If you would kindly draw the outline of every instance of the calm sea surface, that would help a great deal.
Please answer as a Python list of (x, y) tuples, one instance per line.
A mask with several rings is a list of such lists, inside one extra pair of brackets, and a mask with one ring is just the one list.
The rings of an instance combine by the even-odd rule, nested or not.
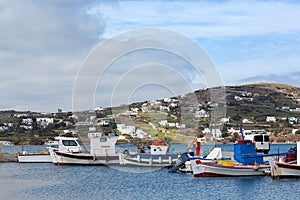
[[(14, 199), (18, 200), (29, 199), (128, 199), (295, 199), (299, 199), (300, 193), (300, 179), (273, 180), (269, 177), (222, 178), (195, 178), (192, 174), (174, 173), (170, 173), (165, 169), (156, 170), (152, 169), (142, 168), (108, 167), (64, 166), (54, 166), (50, 163), (0, 163), (0, 199)], [(291, 147), (295, 147), (295, 144), (287, 145), (271, 145), (271, 153), (277, 153), (279, 148), (280, 152), (286, 151)], [(4, 147), (2, 152), (18, 152), (21, 147)], [(233, 145), (217, 145), (224, 151), (233, 151)], [(173, 145), (173, 151), (186, 150), (186, 145)], [(26, 146), (27, 150), (39, 150), (43, 146)], [(203, 145), (201, 150), (210, 149), (212, 145)]]

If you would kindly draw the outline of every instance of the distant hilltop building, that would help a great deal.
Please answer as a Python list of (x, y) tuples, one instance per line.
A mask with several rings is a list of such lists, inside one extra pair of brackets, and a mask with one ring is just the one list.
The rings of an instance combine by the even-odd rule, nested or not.
[(267, 116), (266, 121), (267, 122), (276, 122), (276, 118), (273, 116)]

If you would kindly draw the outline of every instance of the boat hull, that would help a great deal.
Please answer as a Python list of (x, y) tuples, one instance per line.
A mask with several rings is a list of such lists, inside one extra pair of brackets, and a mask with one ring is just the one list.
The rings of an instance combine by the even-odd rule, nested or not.
[(157, 155), (145, 154), (140, 154), (128, 155), (121, 153), (120, 152), (119, 157), (120, 165), (127, 166), (133, 166), (152, 167), (166, 167), (171, 166), (171, 165), (178, 157), (178, 155), (176, 154)]
[(300, 177), (300, 165), (294, 164), (290, 164), (281, 162), (277, 162), (277, 161), (272, 160), (270, 161), (271, 169), (271, 176), (274, 178), (289, 178)]
[(18, 162), (23, 163), (52, 163), (52, 159), (50, 155), (51, 154), (28, 154), (24, 155), (18, 155)]
[(206, 163), (202, 163), (196, 160), (191, 160), (191, 165), (194, 177), (219, 177), (228, 176), (232, 177), (249, 176), (263, 176), (267, 174), (270, 168), (268, 165), (256, 167), (254, 166), (245, 165), (247, 166), (224, 166), (217, 164)]
[(61, 152), (57, 150), (50, 150), (50, 152), (53, 164), (56, 165), (98, 165), (100, 166), (119, 165), (119, 159), (118, 155), (110, 156), (94, 156), (88, 153), (71, 153)]

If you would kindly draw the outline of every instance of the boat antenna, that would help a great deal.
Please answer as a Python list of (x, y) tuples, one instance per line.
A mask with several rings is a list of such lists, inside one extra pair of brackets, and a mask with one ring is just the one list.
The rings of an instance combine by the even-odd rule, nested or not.
[[(81, 140), (80, 134), (76, 133), (76, 137), (78, 137), (78, 138), (81, 142), (80, 141), (82, 148), (83, 146), (84, 151), (89, 152), (90, 152), (86, 146), (82, 141), (82, 138)], [(74, 138), (74, 134), (72, 134), (73, 136)]]
[(118, 136), (118, 133), (117, 135), (116, 131), (112, 125), (111, 121), (110, 123), (109, 121), (109, 125), (112, 130), (114, 134), (114, 136)]
[(241, 135), (242, 135), (242, 140), (244, 140), (244, 132), (242, 126), (240, 125), (239, 127)]
[(164, 138), (164, 142), (167, 143), (168, 143), (168, 140), (165, 132)]

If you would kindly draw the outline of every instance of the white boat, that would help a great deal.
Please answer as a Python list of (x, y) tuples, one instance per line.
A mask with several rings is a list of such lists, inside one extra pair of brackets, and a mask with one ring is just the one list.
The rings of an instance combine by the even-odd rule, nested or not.
[(281, 178), (296, 177), (300, 177), (300, 141), (298, 141), (297, 144), (297, 159), (296, 163), (288, 163), (281, 161), (281, 162), (273, 160), (271, 160), (269, 161), (271, 166), (271, 176), (274, 178)]
[(13, 146), (13, 144), (9, 141), (0, 141), (0, 143), (4, 146)]
[[(22, 150), (22, 152), (17, 155), (18, 158), (18, 162), (23, 163), (52, 163), (52, 159), (49, 152), (48, 147), (43, 151), (37, 152), (29, 152)], [(49, 144), (49, 146), (56, 146), (58, 145), (58, 141), (51, 141)], [(23, 150), (23, 147), (22, 148)]]
[(46, 144), (44, 145), (49, 146), (58, 146), (58, 141), (57, 140), (51, 141), (53, 140), (50, 140), (44, 143)]
[(46, 151), (46, 150), (42, 152), (29, 153), (26, 151), (22, 151), (22, 153), (18, 154), (18, 162), (23, 163), (52, 163), (52, 160), (49, 151)]
[(269, 171), (270, 167), (269, 165), (233, 165), (229, 164), (227, 165), (215, 163), (204, 163), (199, 160), (191, 160), (191, 165), (194, 177), (210, 177), (231, 176), (238, 176), (236, 177), (245, 176), (262, 176), (266, 175)]
[(58, 148), (50, 147), (49, 149), (52, 161), (55, 165), (114, 165), (119, 164), (119, 156), (115, 152), (115, 145), (119, 136), (108, 136), (101, 134), (103, 133), (96, 132), (92, 133), (87, 133), (90, 140), (90, 151), (88, 152), (83, 146), (77, 138), (59, 137), (55, 139), (59, 141)]
[(154, 167), (166, 167), (171, 166), (171, 165), (179, 156), (179, 154), (169, 154), (168, 151), (170, 146), (166, 142), (160, 141), (161, 142), (157, 142), (150, 146), (150, 152), (148, 153), (139, 153), (130, 155), (128, 151), (126, 150), (122, 153), (119, 154), (119, 157), (120, 165), (127, 166), (133, 166)]

